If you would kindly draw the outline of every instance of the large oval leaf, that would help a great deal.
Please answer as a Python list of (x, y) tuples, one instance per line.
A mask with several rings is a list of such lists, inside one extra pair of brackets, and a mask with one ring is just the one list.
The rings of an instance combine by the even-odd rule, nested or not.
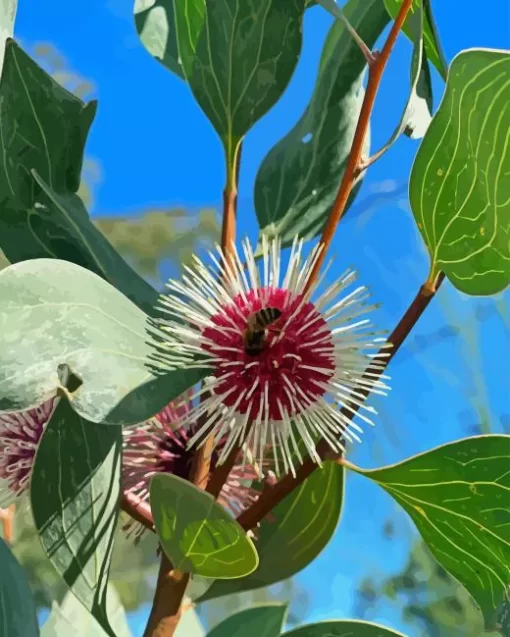
[(173, 399), (204, 376), (206, 371), (198, 370), (172, 372), (156, 378), (149, 367), (154, 348), (148, 343), (147, 316), (119, 291), (95, 274), (70, 262), (53, 259), (35, 259), (10, 266), (0, 272), (0, 297), (3, 303), (0, 318), (0, 411), (18, 411), (40, 404), (55, 394), (60, 384), (58, 366), (66, 365), (82, 382), (82, 386), (68, 395), (74, 409), (88, 420), (111, 424), (131, 424), (140, 422), (154, 415)]
[(424, 540), (438, 561), (465, 586), (480, 606), (489, 627), (493, 621), (496, 610), (501, 604), (510, 577), (510, 537), (508, 531), (510, 527), (510, 436), (490, 435), (475, 437), (444, 445), (395, 465), (372, 471), (356, 470), (381, 485), (411, 516)]
[(173, 71), (185, 77), (197, 101), (218, 133), (225, 147), (229, 169), (233, 169), (236, 150), (240, 141), (252, 126), (273, 106), (283, 93), (297, 64), (302, 42), (302, 22), (306, 0), (224, 0), (220, 2), (207, 2), (203, 0), (185, 0), (178, 2), (171, 0), (150, 0), (136, 3), (137, 28), (148, 50)]
[(326, 621), (303, 626), (286, 633), (281, 637), (406, 637), (401, 633), (371, 622), (352, 620), (335, 620), (333, 621)]
[[(174, 0), (135, 0), (135, 25), (142, 43), (148, 51), (153, 56), (167, 68), (181, 78), (186, 79), (182, 67), (182, 61), (179, 55), (175, 22)], [(315, 4), (315, 0), (306, 0), (306, 8)]]
[(228, 594), (260, 588), (291, 577), (303, 569), (322, 551), (333, 535), (338, 523), (342, 508), (344, 485), (344, 470), (337, 463), (325, 462), (321, 470), (316, 470), (299, 488), (288, 496), (272, 511), (271, 520), (262, 520), (256, 545), (260, 562), (259, 567), (248, 577), (233, 581), (216, 581), (199, 600), (203, 601)]
[(0, 637), (39, 637), (39, 631), (35, 605), (27, 578), (24, 571), (2, 538), (0, 538)]
[(107, 582), (118, 512), (120, 485), (122, 435), (120, 426), (104, 427), (84, 420), (72, 409), (67, 400), (61, 399), (49, 421), (37, 451), (32, 472), (30, 494), (34, 522), (47, 555), (74, 594), (97, 620), (109, 636), (116, 637), (110, 625), (107, 612)]
[[(432, 13), (431, 0), (413, 0), (412, 6), (403, 28), (404, 33), (414, 42), (413, 29), (411, 23), (413, 14), (421, 10), (422, 5), (425, 12), (424, 37), (425, 55), (436, 68), (443, 79), (446, 79), (448, 68), (441, 47)], [(402, 0), (385, 0), (386, 7), (392, 18), (396, 18), (402, 4)]]
[(278, 637), (281, 633), (288, 607), (284, 604), (268, 604), (253, 607), (237, 613), (227, 618), (215, 627), (212, 631), (208, 633), (207, 637)]
[(258, 559), (255, 547), (242, 528), (212, 496), (189, 482), (176, 476), (167, 474), (157, 474), (152, 478), (150, 490), (150, 502), (155, 525), (162, 547), (172, 564), (180, 570), (204, 577), (225, 579), (234, 578), (241, 578), (249, 574), (257, 567)]
[[(107, 637), (105, 632), (91, 614), (72, 592), (68, 591), (60, 603), (53, 602), (50, 616), (43, 626), (41, 632), (41, 637), (88, 637)], [(108, 585), (106, 603), (108, 616), (116, 637), (132, 637), (128, 626), (126, 616), (118, 594), (112, 584)]]
[[(296, 234), (305, 239), (313, 238), (322, 230), (336, 196), (351, 147), (363, 97), (362, 79), (366, 64), (364, 56), (341, 22), (335, 21), (325, 43), (313, 96), (302, 117), (290, 132), (266, 156), (257, 174), (255, 186), (255, 205), (258, 221), (263, 235), (281, 237), (284, 246), (291, 244)], [(350, 0), (345, 7), (345, 15), (369, 47), (373, 45), (389, 21), (383, 0)], [(358, 182), (351, 196), (351, 204), (362, 182)], [(368, 152), (368, 137), (365, 151)]]
[(410, 201), (412, 210), (431, 256), (434, 270), (442, 270), (457, 288), (468, 294), (486, 295), (498, 293), (510, 284), (510, 244), (509, 237), (510, 215), (510, 151), (510, 111), (507, 106), (510, 101), (510, 52), (473, 49), (459, 54), (453, 61), (449, 71), (444, 98), (419, 148), (410, 176)]
[(96, 110), (96, 102), (85, 104), (58, 84), (23, 51), (12, 39), (7, 41), (4, 69), (0, 84), (0, 107), (2, 152), (0, 156), (0, 246), (11, 263), (42, 257), (65, 259), (83, 266), (103, 277), (150, 314), (157, 299), (157, 292), (137, 274), (130, 267), (93, 225), (82, 202), (76, 194), (79, 185), (85, 141)]

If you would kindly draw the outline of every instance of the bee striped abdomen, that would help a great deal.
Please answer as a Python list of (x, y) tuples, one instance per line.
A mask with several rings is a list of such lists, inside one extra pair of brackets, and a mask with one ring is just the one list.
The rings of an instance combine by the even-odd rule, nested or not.
[(282, 313), (278, 308), (268, 307), (260, 310), (250, 315), (247, 320), (247, 326), (243, 334), (244, 349), (248, 355), (253, 356), (260, 354), (263, 350), (266, 344), (267, 338), (267, 328), (273, 323), (278, 320)]

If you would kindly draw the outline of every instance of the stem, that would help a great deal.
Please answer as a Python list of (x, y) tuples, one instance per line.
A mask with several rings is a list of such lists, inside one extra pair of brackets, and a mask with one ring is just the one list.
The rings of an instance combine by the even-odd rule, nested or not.
[[(238, 523), (246, 530), (252, 529), (291, 492), (296, 488), (319, 467), (312, 458), (308, 456), (297, 470), (295, 478), (292, 474), (287, 474), (270, 489), (264, 497), (260, 497), (257, 501), (237, 518)], [(437, 279), (435, 290), (431, 290), (423, 284), (417, 295), (389, 337), (388, 341), (392, 346), (384, 362), (384, 367), (377, 372), (380, 376), (395, 355), (425, 310), (444, 279), (444, 274), (440, 273)], [(326, 458), (330, 449), (329, 444), (322, 439), (317, 445), (316, 450), (322, 459)], [(361, 387), (358, 391), (366, 398), (370, 393), (369, 389)], [(351, 411), (341, 410), (344, 415), (352, 417)], [(380, 352), (387, 352), (386, 348)]]
[(172, 565), (162, 550), (160, 566), (153, 605), (147, 626), (144, 633), (144, 637), (170, 637), (174, 635), (177, 626), (182, 614), (181, 604), (189, 578), (189, 574), (183, 573), (176, 569), (173, 569)]
[(351, 149), (339, 190), (323, 232), (320, 242), (322, 246), (306, 285), (305, 293), (309, 290), (316, 279), (321, 268), (326, 254), (334, 236), (338, 224), (346, 208), (349, 196), (359, 176), (362, 159), (362, 151), (375, 101), (384, 70), (399, 33), (412, 6), (412, 0), (403, 0), (402, 4), (381, 52), (376, 56), (374, 61), (369, 66), (368, 81)]
[[(182, 602), (190, 577), (190, 573), (184, 573), (175, 568), (162, 550), (160, 567), (154, 600), (144, 637), (173, 637), (183, 611)], [(223, 195), (223, 213), (221, 245), (225, 261), (224, 267), (228, 269), (235, 241), (237, 189), (241, 150), (241, 142), (237, 142), (232, 158), (227, 152), (227, 175), (226, 184)], [(205, 442), (195, 453), (189, 479), (199, 488), (206, 489), (209, 483), (211, 460), (214, 444), (214, 435), (209, 435)], [(211, 481), (215, 491), (213, 495), (217, 497), (223, 486), (233, 465), (229, 465), (234, 449), (225, 462), (222, 471), (216, 474)], [(124, 493), (123, 504), (126, 498)]]
[(154, 524), (150, 506), (146, 501), (142, 500), (132, 493), (130, 492), (122, 492), (120, 505), (123, 510), (130, 515), (131, 518), (140, 523), (149, 530), (154, 531)]
[(343, 10), (336, 2), (336, 0), (331, 0), (327, 3), (322, 3), (323, 7), (343, 23), (345, 27), (353, 39), (360, 49), (369, 65), (374, 64), (376, 57), (346, 17)]
[(15, 505), (11, 503), (11, 505), (4, 509), (0, 508), (0, 522), (3, 528), (3, 538), (7, 544), (12, 544), (14, 537), (14, 525)]

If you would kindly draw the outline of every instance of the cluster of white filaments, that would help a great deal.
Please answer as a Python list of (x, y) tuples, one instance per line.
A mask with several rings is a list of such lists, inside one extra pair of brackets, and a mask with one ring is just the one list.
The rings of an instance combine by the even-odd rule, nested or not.
[[(170, 292), (161, 296), (159, 308), (167, 317), (159, 319), (154, 327), (155, 358), (161, 370), (197, 367), (209, 369), (207, 381), (193, 396), (193, 406), (180, 421), (181, 426), (194, 426), (195, 432), (188, 444), (192, 445), (212, 432), (216, 441), (227, 439), (218, 462), (223, 462), (231, 450), (242, 445), (251, 450), (261, 465), (268, 446), (274, 450), (275, 472), (280, 474), (280, 460), (285, 471), (295, 471), (295, 463), (303, 461), (303, 445), (314, 461), (321, 462), (316, 450), (316, 442), (323, 437), (334, 452), (343, 452), (345, 442), (359, 441), (360, 426), (351, 419), (356, 413), (359, 420), (371, 424), (375, 410), (363, 402), (367, 393), (386, 394), (388, 387), (382, 374), (385, 355), (382, 333), (376, 333), (366, 315), (377, 306), (366, 304), (369, 294), (365, 287), (359, 286), (347, 292), (356, 280), (356, 273), (350, 269), (328, 286), (323, 285), (327, 269), (313, 282), (309, 280), (320, 251), (319, 245), (304, 258), (302, 241), (294, 240), (285, 274), (281, 277), (281, 246), (278, 240), (263, 240), (260, 268), (248, 240), (243, 242), (241, 256), (234, 246), (227, 261), (219, 247), (216, 253), (210, 253), (211, 265), (207, 266), (196, 257), (180, 281), (171, 280), (166, 284)], [(265, 308), (277, 309), (277, 319), (267, 326), (263, 346), (255, 355), (246, 349), (246, 332), (254, 314)]]

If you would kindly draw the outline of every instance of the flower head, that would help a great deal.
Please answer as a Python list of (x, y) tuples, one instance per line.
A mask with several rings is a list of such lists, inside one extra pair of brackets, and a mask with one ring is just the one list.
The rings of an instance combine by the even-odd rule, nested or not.
[(155, 357), (162, 368), (208, 367), (211, 375), (208, 383), (195, 395), (201, 400), (180, 419), (182, 426), (199, 421), (202, 425), (188, 441), (192, 444), (212, 430), (217, 441), (228, 438), (220, 453), (220, 463), (234, 446), (246, 443), (261, 463), (267, 444), (277, 451), (275, 470), (279, 472), (278, 455), (283, 461), (284, 469), (294, 471), (294, 461), (302, 461), (302, 442), (311, 456), (320, 463), (315, 447), (318, 438), (323, 437), (334, 451), (343, 451), (345, 441), (358, 440), (361, 429), (351, 418), (360, 407), (359, 418), (373, 425), (366, 413), (376, 411), (363, 403), (363, 390), (386, 393), (380, 357), (381, 338), (364, 315), (376, 307), (365, 303), (368, 293), (365, 287), (359, 286), (346, 293), (357, 277), (353, 271), (347, 271), (318, 295), (325, 273), (317, 282), (309, 280), (321, 247), (315, 248), (305, 260), (302, 253), (303, 242), (294, 241), (285, 275), (281, 278), (280, 243), (263, 241), (262, 273), (258, 268), (253, 250), (247, 241), (243, 243), (244, 267), (237, 251), (227, 265), (220, 250), (218, 255), (209, 254), (214, 267), (206, 267), (197, 257), (180, 281), (167, 282), (170, 293), (160, 297), (160, 310), (168, 316), (156, 322)]
[(55, 399), (51, 398), (38, 407), (21, 412), (5, 413), (0, 413), (0, 507), (4, 507), (11, 503), (17, 496), (21, 496), (29, 487), (31, 473), (36, 451), (47, 423), (53, 411)]
[[(150, 479), (157, 473), (169, 473), (188, 480), (195, 450), (189, 448), (188, 444), (195, 427), (187, 429), (182, 427), (175, 429), (175, 425), (191, 408), (191, 404), (184, 399), (178, 405), (171, 403), (152, 419), (141, 425), (124, 428), (123, 472), (123, 490), (133, 494), (141, 501), (147, 501), (149, 497)], [(218, 502), (233, 514), (237, 515), (255, 501), (258, 493), (247, 484), (260, 476), (250, 465), (235, 465), (228, 478), (218, 498)], [(221, 444), (213, 453), (211, 461), (211, 471), (217, 465)]]

